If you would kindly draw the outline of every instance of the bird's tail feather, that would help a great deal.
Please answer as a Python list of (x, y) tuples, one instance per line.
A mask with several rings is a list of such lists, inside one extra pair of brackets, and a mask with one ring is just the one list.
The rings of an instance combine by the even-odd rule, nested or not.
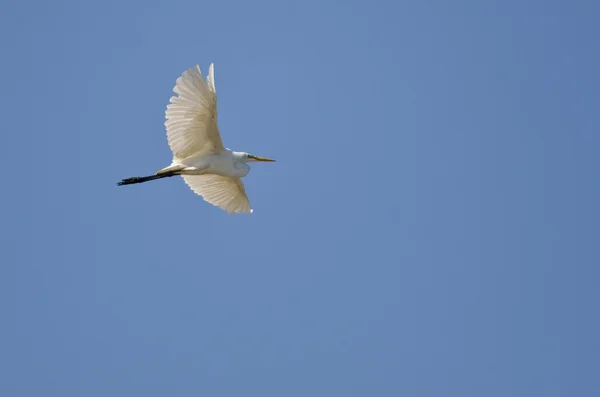
[(166, 172), (160, 174), (141, 177), (132, 177), (124, 179), (117, 183), (117, 186), (134, 184), (141, 183), (154, 180), (173, 176), (178, 175), (178, 171), (172, 171)]

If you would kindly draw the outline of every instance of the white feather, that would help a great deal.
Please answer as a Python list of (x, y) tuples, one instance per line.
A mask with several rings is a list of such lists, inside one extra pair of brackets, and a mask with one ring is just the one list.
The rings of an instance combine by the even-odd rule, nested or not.
[(171, 97), (170, 103), (167, 107), (165, 124), (167, 131), (168, 142), (175, 159), (183, 159), (193, 156), (200, 156), (211, 152), (216, 154), (224, 150), (217, 123), (217, 99), (214, 87), (214, 72), (212, 64), (209, 73), (210, 86), (204, 79), (197, 64), (194, 68), (190, 68), (179, 77), (173, 90), (178, 96)]
[(252, 213), (244, 185), (240, 178), (234, 178), (210, 174), (205, 175), (182, 175), (185, 182), (195, 193), (203, 197), (204, 200), (212, 204), (221, 208), (230, 214), (243, 212)]

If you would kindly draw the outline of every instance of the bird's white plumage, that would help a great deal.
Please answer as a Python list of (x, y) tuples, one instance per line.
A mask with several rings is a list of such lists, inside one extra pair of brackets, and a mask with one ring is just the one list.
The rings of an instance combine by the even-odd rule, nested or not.
[(179, 96), (173, 96), (170, 100), (171, 104), (167, 106), (165, 125), (167, 129), (168, 141), (174, 156), (172, 167), (187, 166), (191, 164), (202, 164), (209, 167), (203, 175), (186, 175), (186, 171), (182, 171), (182, 176), (186, 184), (206, 201), (230, 213), (252, 212), (243, 184), (240, 178), (215, 174), (217, 170), (209, 168), (217, 166), (221, 172), (229, 168), (221, 166), (230, 162), (222, 160), (231, 158), (225, 151), (220, 135), (217, 121), (218, 117), (217, 100), (214, 73), (214, 65), (211, 64), (205, 81), (198, 65), (185, 71), (178, 79), (173, 90)]
[(217, 105), (217, 99), (214, 81), (214, 68), (211, 64), (207, 81), (203, 78), (199, 66), (186, 70), (177, 80), (173, 90), (178, 96), (171, 97), (170, 103), (167, 107), (165, 124), (167, 131), (168, 142), (175, 159), (184, 159), (192, 156), (197, 157), (210, 153), (217, 153), (223, 150), (223, 144), (219, 133), (217, 121), (218, 116)]
[(185, 182), (194, 192), (203, 197), (205, 201), (221, 208), (230, 214), (243, 212), (250, 213), (252, 212), (246, 193), (244, 185), (240, 178), (235, 178), (209, 174), (204, 175), (182, 175)]
[(216, 94), (216, 89), (214, 75), (214, 64), (211, 64), (209, 68), (209, 72), (207, 78), (207, 83), (211, 91)]
[(173, 159), (170, 165), (158, 171), (155, 175), (127, 178), (120, 181), (117, 185), (130, 185), (178, 175), (182, 176), (186, 184), (206, 201), (230, 213), (252, 213), (244, 185), (241, 180), (251, 169), (247, 163), (252, 161), (274, 162), (274, 160), (244, 152), (235, 152), (223, 147), (218, 126), (217, 99), (213, 64), (211, 64), (205, 80), (198, 65), (183, 72), (177, 80), (173, 90), (177, 95), (171, 97), (166, 112), (166, 126), (168, 142), (173, 154)]

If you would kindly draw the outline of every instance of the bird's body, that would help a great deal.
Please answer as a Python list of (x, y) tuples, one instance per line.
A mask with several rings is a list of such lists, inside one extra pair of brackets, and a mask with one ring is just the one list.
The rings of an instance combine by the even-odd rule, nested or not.
[(257, 161), (275, 161), (242, 152), (235, 152), (223, 147), (217, 123), (217, 101), (214, 77), (214, 68), (211, 63), (206, 81), (203, 77), (198, 66), (183, 73), (178, 79), (173, 91), (180, 96), (172, 96), (171, 103), (167, 107), (165, 123), (169, 145), (173, 153), (173, 160), (171, 165), (150, 176), (127, 178), (117, 184), (128, 185), (177, 175), (181, 175), (192, 190), (203, 197), (207, 202), (220, 207), (230, 213), (251, 212), (245, 189), (241, 179), (249, 173), (250, 169), (248, 162)]
[(194, 156), (184, 159), (178, 160), (164, 170), (168, 171), (172, 169), (181, 169), (180, 175), (197, 175), (212, 174), (226, 177), (241, 178), (245, 177), (250, 172), (250, 166), (243, 161), (243, 157), (244, 153), (234, 152), (228, 149), (215, 153), (211, 153), (201, 156)]

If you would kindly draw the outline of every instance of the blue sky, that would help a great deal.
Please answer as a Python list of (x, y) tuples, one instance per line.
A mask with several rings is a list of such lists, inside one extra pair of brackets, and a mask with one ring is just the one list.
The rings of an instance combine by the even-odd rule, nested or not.
[[(8, 397), (203, 396), (474, 396), (596, 396), (600, 395), (599, 245), (600, 51), (596, 1), (302, 1), (195, 1), (15, 2), (3, 2), (0, 14), (2, 141), (3, 190), (0, 196), (0, 395)], [(176, 177), (126, 188), (114, 184), (124, 177), (151, 174), (171, 162), (164, 129), (164, 111), (177, 76), (196, 63), (204, 71), (215, 62), (222, 137), (227, 147), (277, 159), (277, 164), (256, 164), (245, 181), (254, 214), (234, 217), (204, 202)]]

